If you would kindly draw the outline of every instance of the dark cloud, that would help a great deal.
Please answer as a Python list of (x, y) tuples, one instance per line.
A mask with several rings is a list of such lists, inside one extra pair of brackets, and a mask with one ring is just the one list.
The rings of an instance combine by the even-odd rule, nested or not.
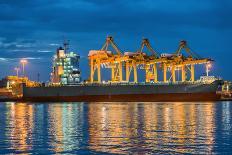
[[(232, 22), (231, 18), (232, 12), (232, 2), (229, 0), (176, 0), (116, 0), (114, 1), (104, 0), (26, 0), (0, 0), (0, 40), (1, 58), (38, 57), (42, 58), (36, 62), (38, 63), (44, 59), (49, 60), (52, 55), (51, 51), (55, 51), (56, 45), (61, 43), (64, 35), (71, 40), (71, 49), (79, 52), (82, 56), (86, 57), (89, 49), (96, 49), (101, 47), (107, 35), (113, 35), (115, 40), (122, 50), (137, 50), (142, 37), (148, 37), (157, 50), (161, 52), (167, 51), (174, 52), (180, 39), (186, 39), (196, 51), (205, 51), (199, 54), (215, 58), (219, 62), (217, 66), (229, 66), (228, 59), (225, 55), (232, 55), (228, 52), (230, 49), (230, 44), (232, 33)], [(231, 78), (232, 73), (226, 70), (218, 72), (227, 78)], [(48, 75), (48, 71), (39, 70)], [(38, 66), (38, 70), (43, 67)], [(5, 61), (0, 61), (1, 64)]]

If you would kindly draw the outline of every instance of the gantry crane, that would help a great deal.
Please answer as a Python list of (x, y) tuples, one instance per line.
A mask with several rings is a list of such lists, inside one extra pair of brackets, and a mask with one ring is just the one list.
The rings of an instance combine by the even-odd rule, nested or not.
[[(159, 55), (151, 46), (148, 39), (143, 39), (140, 47), (137, 52), (125, 52), (123, 55), (122, 53), (114, 42), (113, 37), (109, 36), (100, 50), (91, 50), (88, 55), (90, 62), (90, 83), (94, 82), (94, 74), (97, 69), (97, 82), (100, 83), (101, 81), (101, 66), (106, 66), (111, 69), (111, 82), (124, 82), (122, 81), (130, 82), (130, 75), (133, 70), (134, 74), (134, 82), (138, 82), (137, 71), (137, 66), (142, 66), (142, 69), (145, 69), (146, 74), (145, 79), (146, 82), (158, 82), (158, 69), (157, 64), (160, 64), (162, 66), (163, 74), (163, 82), (168, 82), (172, 79), (172, 82), (176, 82), (176, 70), (181, 70), (181, 82), (190, 81), (195, 82), (195, 64), (207, 64), (214, 60), (205, 58), (201, 58), (196, 54), (190, 50), (191, 49), (187, 46), (187, 42), (182, 40), (179, 45), (177, 50), (172, 54), (163, 54)], [(123, 81), (123, 66), (125, 66), (126, 79)], [(152, 54), (147, 54), (143, 51), (146, 46), (151, 53)], [(167, 71), (170, 70), (171, 74), (168, 80)], [(111, 46), (115, 52), (109, 51), (109, 46)], [(187, 54), (186, 57), (182, 52), (184, 49)], [(190, 77), (187, 76), (189, 71)]]
[(119, 82), (123, 81), (122, 64), (123, 63), (122, 56), (123, 56), (121, 52), (115, 43), (113, 39), (114, 38), (110, 36), (108, 37), (107, 37), (106, 41), (101, 50), (107, 51), (110, 45), (111, 45), (116, 52), (115, 56), (114, 54), (113, 56), (113, 60), (112, 58), (109, 62), (111, 70), (111, 81), (114, 82)]
[[(102, 50), (92, 50), (90, 51), (88, 56), (90, 60), (90, 81), (91, 83), (94, 82), (94, 74), (96, 69), (97, 71), (98, 78), (97, 82), (100, 83), (101, 81), (101, 66), (105, 66), (104, 65), (112, 69), (111, 79), (113, 81), (122, 81), (122, 76), (123, 78), (122, 71), (122, 62), (123, 60), (121, 59), (123, 55), (122, 54), (118, 47), (116, 45), (113, 40), (113, 37), (109, 36), (108, 36), (104, 44), (101, 49)], [(114, 54), (110, 51), (109, 50), (108, 51), (110, 44), (116, 52), (116, 54)]]
[(100, 83), (101, 81), (101, 65), (103, 61), (108, 61), (108, 59), (112, 57), (112, 54), (108, 52), (97, 50), (99, 51), (93, 50), (91, 50), (88, 55), (88, 57), (90, 61), (90, 82), (93, 83), (94, 81), (94, 74), (97, 69), (97, 82)]
[[(195, 80), (195, 65), (198, 64), (204, 64), (209, 63), (214, 60), (212, 60), (207, 58), (200, 58), (198, 55), (191, 51), (191, 49), (187, 46), (187, 42), (183, 40), (181, 40), (178, 48), (177, 51), (172, 54), (168, 57), (165, 58), (167, 58), (167, 62), (163, 63), (164, 82), (167, 82), (167, 68), (169, 67), (171, 71), (171, 75), (170, 80), (171, 78), (173, 82), (176, 82), (176, 69), (177, 71), (180, 67), (181, 69), (181, 81), (184, 82), (187, 80), (187, 72), (189, 69), (190, 73), (190, 77), (189, 81), (194, 82)], [(184, 49), (188, 55), (186, 56), (185, 56), (180, 52)]]
[[(146, 82), (150, 81), (150, 79), (157, 79), (157, 77), (156, 64), (150, 64), (150, 60), (154, 60), (154, 59), (158, 58), (158, 56), (157, 52), (155, 52), (151, 46), (148, 39), (143, 39), (141, 45), (141, 46), (137, 52), (125, 52), (124, 55), (126, 62), (126, 81), (129, 81), (130, 74), (133, 68), (134, 76), (134, 82), (137, 82), (137, 66), (141, 66), (142, 65), (146, 72)], [(151, 55), (147, 55), (147, 54), (143, 52), (144, 47), (148, 47), (146, 48), (152, 53)]]
[(153, 80), (155, 83), (158, 82), (157, 67), (157, 63), (158, 63), (160, 62), (156, 60), (159, 60), (159, 55), (152, 47), (148, 39), (146, 38), (142, 40), (141, 46), (139, 50), (139, 53), (143, 53), (144, 47), (148, 47), (147, 48), (151, 53), (151, 55), (149, 55), (143, 54), (144, 63), (143, 66), (144, 64), (145, 74), (145, 81), (147, 82), (151, 82)]

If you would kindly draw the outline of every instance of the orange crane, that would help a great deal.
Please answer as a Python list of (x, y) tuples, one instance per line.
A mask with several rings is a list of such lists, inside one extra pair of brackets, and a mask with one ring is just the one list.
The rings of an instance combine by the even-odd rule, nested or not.
[(126, 80), (124, 81), (128, 82), (130, 81), (130, 77), (132, 70), (134, 74), (134, 82), (136, 83), (138, 82), (137, 73), (137, 63), (133, 52), (125, 52), (123, 56), (123, 59), (125, 63), (125, 64)]
[[(134, 74), (134, 82), (137, 82), (137, 66), (141, 66), (141, 64), (146, 71), (146, 80), (147, 82), (147, 79), (151, 79), (154, 74), (157, 78), (157, 74), (154, 68), (156, 69), (157, 68), (153, 67), (151, 69), (150, 60), (156, 59), (158, 56), (158, 55), (153, 49), (150, 44), (148, 39), (143, 39), (141, 45), (140, 49), (136, 52), (125, 52), (124, 55), (126, 62), (126, 81), (129, 81), (130, 74), (133, 68)], [(144, 47), (148, 47), (146, 48), (153, 54), (150, 56), (148, 55), (144, 52), (143, 51)], [(155, 66), (155, 65), (156, 64), (152, 65)]]
[[(88, 57), (90, 61), (90, 81), (91, 83), (94, 82), (94, 76), (96, 69), (97, 71), (97, 82), (100, 83), (101, 81), (101, 66), (106, 66), (112, 70), (111, 79), (113, 81), (122, 81), (123, 76), (122, 73), (122, 63), (123, 59), (121, 59), (122, 55), (121, 52), (114, 42), (113, 39), (114, 38), (110, 36), (106, 38), (106, 41), (102, 47), (101, 50), (90, 50), (89, 53)], [(116, 52), (116, 54), (113, 54), (112, 51), (108, 51), (110, 44)]]
[(157, 66), (157, 62), (158, 63), (160, 62), (156, 60), (159, 60), (159, 55), (152, 47), (148, 39), (146, 38), (142, 40), (141, 46), (139, 50), (139, 53), (143, 53), (144, 47), (148, 47), (147, 48), (151, 53), (151, 55), (149, 55), (143, 54), (144, 62), (145, 76), (145, 81), (148, 82), (154, 81), (155, 83), (158, 82)]
[[(96, 82), (101, 83), (101, 67), (111, 68), (111, 82), (124, 82), (124, 81), (129, 82), (132, 70), (134, 74), (134, 83), (138, 82), (137, 67), (138, 66), (142, 67), (145, 71), (146, 74), (145, 79), (146, 82), (150, 82), (152, 81), (156, 83), (158, 82), (158, 69), (157, 64), (160, 64), (162, 66), (163, 74), (163, 82), (168, 82), (172, 80), (173, 83), (177, 81), (176, 75), (176, 71), (181, 70), (181, 82), (190, 81), (195, 82), (195, 64), (206, 64), (206, 66), (214, 60), (206, 58), (200, 58), (197, 54), (193, 53), (187, 45), (187, 41), (181, 41), (177, 50), (177, 51), (171, 54), (164, 53), (160, 55), (152, 48), (148, 39), (143, 39), (140, 47), (137, 52), (125, 52), (123, 55), (122, 53), (114, 42), (113, 37), (109, 36), (100, 50), (90, 50), (88, 57), (90, 61), (90, 83), (94, 82), (94, 75), (97, 70), (97, 80)], [(151, 53), (151, 55), (147, 54), (143, 51), (146, 46)], [(123, 80), (123, 66), (125, 66), (126, 79)], [(171, 74), (169, 80), (167, 76), (167, 73), (170, 69)], [(115, 53), (108, 50), (111, 45)], [(184, 49), (188, 56), (184, 56), (183, 51)], [(189, 71), (190, 77), (187, 76)]]
[[(183, 40), (181, 40), (179, 46), (177, 50), (174, 54), (166, 55), (167, 56), (161, 54), (161, 57), (166, 57), (168, 62), (164, 63), (163, 62), (164, 81), (165, 82), (167, 82), (167, 68), (169, 67), (171, 71), (171, 75), (170, 80), (171, 78), (173, 82), (176, 82), (176, 70), (180, 70), (178, 69), (181, 68), (181, 81), (184, 82), (187, 80), (187, 71), (190, 71), (190, 77), (189, 81), (194, 82), (195, 80), (195, 65), (198, 64), (207, 64), (213, 61), (213, 60), (206, 58), (200, 58), (197, 54), (193, 53), (189, 47), (187, 46), (187, 42)], [(189, 56), (184, 56), (181, 52), (183, 49), (185, 50), (188, 55)]]
[(122, 55), (123, 56), (121, 52), (117, 46), (114, 42), (113, 37), (109, 36), (110, 37), (107, 37), (106, 41), (101, 50), (107, 51), (110, 45), (111, 45), (116, 52), (116, 53), (112, 58), (114, 59), (110, 59), (109, 62), (111, 70), (111, 81), (114, 82), (121, 82), (123, 79), (122, 66), (123, 60), (121, 60)]

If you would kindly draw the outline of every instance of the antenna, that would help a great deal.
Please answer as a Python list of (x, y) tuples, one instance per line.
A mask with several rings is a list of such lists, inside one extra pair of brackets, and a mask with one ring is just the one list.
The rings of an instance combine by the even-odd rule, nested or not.
[(63, 39), (64, 37), (63, 47), (64, 45), (64, 52), (66, 53), (69, 49), (69, 40), (66, 40), (64, 36)]
[(37, 76), (37, 82), (41, 81), (40, 80), (40, 73), (38, 73)]

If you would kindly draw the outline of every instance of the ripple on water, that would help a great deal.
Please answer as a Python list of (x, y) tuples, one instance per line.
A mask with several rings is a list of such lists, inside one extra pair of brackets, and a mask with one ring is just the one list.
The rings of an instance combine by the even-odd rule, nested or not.
[(232, 123), (231, 119), (232, 107), (231, 102), (205, 103), (182, 103), (178, 102), (176, 103), (34, 103), (27, 104), (25, 103), (1, 103), (0, 106), (1, 111), (0, 116), (0, 153), (35, 153), (48, 154), (52, 153), (97, 154), (108, 153), (123, 154), (136, 153), (140, 154), (149, 153), (177, 154), (184, 153), (204, 154), (219, 153), (231, 153), (232, 143), (230, 139), (232, 138)]

